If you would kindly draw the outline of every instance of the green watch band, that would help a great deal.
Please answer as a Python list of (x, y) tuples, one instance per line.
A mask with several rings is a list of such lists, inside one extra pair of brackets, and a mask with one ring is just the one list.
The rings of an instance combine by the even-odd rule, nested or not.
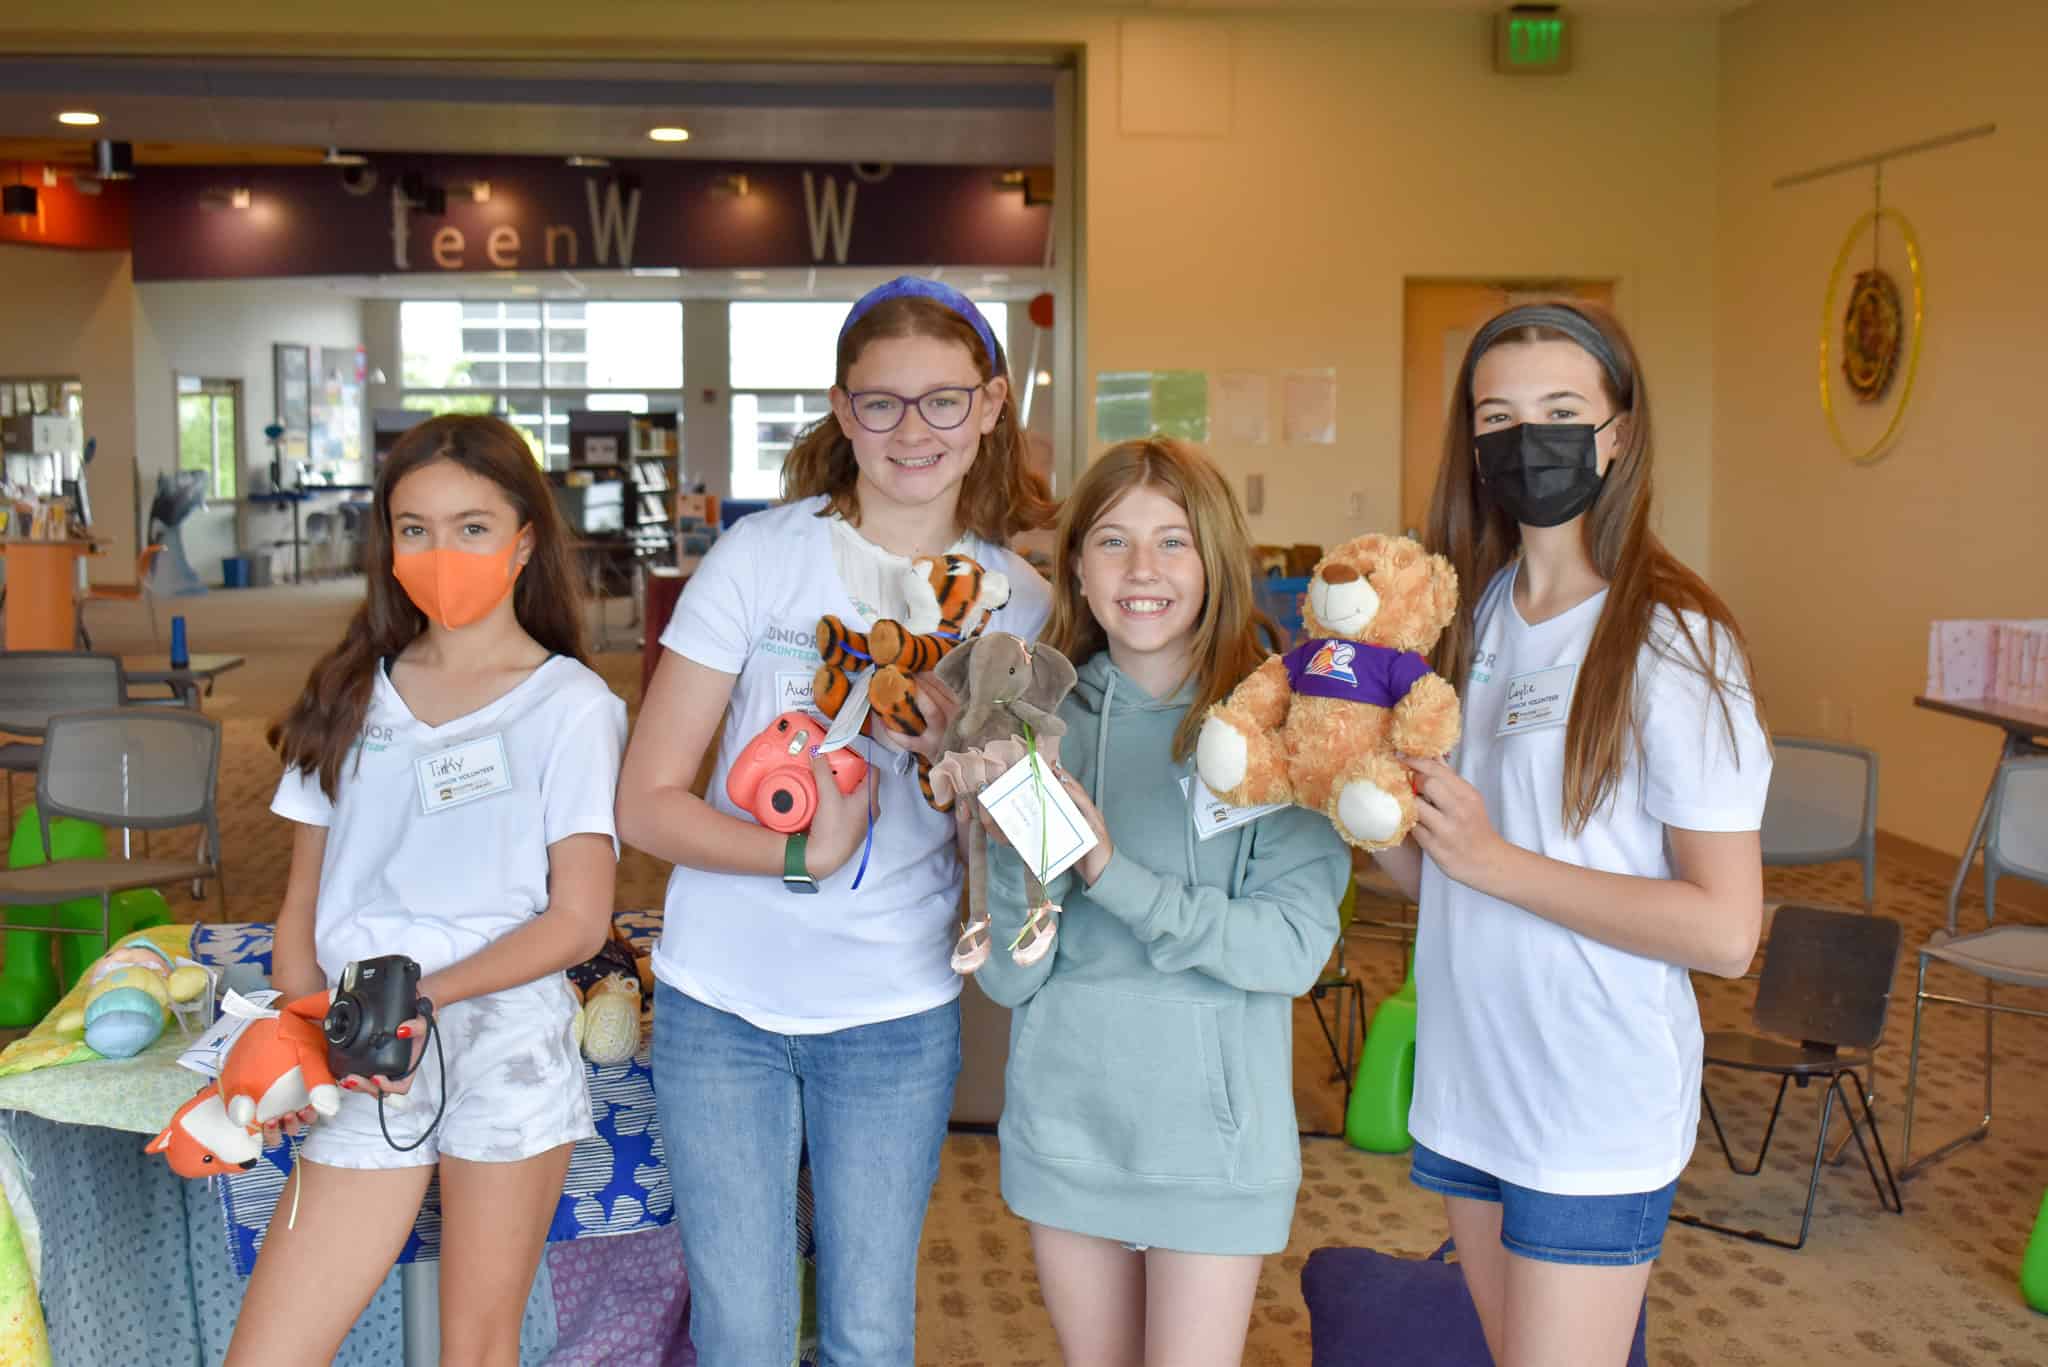
[(797, 831), (789, 834), (786, 839), (782, 880), (787, 890), (794, 893), (815, 894), (818, 890), (816, 881), (808, 872), (806, 862), (807, 832)]

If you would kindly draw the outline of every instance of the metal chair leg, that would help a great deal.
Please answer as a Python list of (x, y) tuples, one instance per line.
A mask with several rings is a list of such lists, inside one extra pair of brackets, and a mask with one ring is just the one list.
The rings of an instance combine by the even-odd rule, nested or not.
[[(1903, 1198), (1882, 1143), (1882, 1137), (1859, 1076), (1852, 1070), (1845, 1070), (1830, 1085), (1839, 1088), (1840, 1076), (1847, 1076), (1856, 1086), (1863, 1107), (1865, 1120), (1877, 1152), (1877, 1162), (1873, 1164), (1869, 1147), (1865, 1145), (1846, 1094), (1842, 1100), (1851, 1138), (1857, 1145), (1882, 1208), (1903, 1215)], [(1881, 1164), (1883, 1176), (1881, 1181), (1878, 1173)]]
[[(1828, 1084), (1824, 1089), (1821, 1119), (1798, 1240), (1790, 1242), (1755, 1229), (1746, 1230), (1713, 1222), (1689, 1213), (1674, 1213), (1670, 1218), (1675, 1222), (1755, 1242), (1795, 1251), (1802, 1249), (1807, 1240), (1826, 1154), (1827, 1140), (1839, 1074), (1829, 1075)], [(1780, 1100), (1785, 1087), (1781, 1081)], [(1774, 1106), (1773, 1126), (1777, 1117)], [(1758, 1167), (1763, 1161), (1760, 1153)]]
[(1746, 1169), (1736, 1163), (1708, 1091), (1702, 1082), (1702, 1099), (1729, 1168), (1738, 1175), (1753, 1176), (1759, 1173), (1766, 1159), (1787, 1088), (1792, 1079), (1789, 1074), (1781, 1078), (1781, 1084), (1754, 1164)]
[(1921, 958), (1916, 987), (1914, 1036), (1910, 1061), (1902, 1149), (1902, 1164), (1897, 1173), (1897, 1181), (1907, 1181), (1964, 1146), (1981, 1140), (1988, 1135), (1993, 1120), (1993, 1024), (1995, 1020), (1993, 985), (1986, 980), (1986, 1035), (1984, 1113), (1978, 1125), (1917, 1159), (1910, 1158), (1914, 1124), (1923, 1009), (1926, 1001), (1936, 999), (1972, 1005), (1954, 998), (1933, 998), (1925, 990), (1927, 959)]

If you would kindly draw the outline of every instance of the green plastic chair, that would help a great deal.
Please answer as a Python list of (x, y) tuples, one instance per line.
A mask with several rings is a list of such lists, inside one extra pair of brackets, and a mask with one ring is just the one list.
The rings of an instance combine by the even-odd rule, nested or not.
[(1372, 1152), (1393, 1154), (1407, 1151), (1412, 1145), (1407, 1122), (1413, 1090), (1417, 1002), (1412, 955), (1405, 981), (1396, 992), (1382, 1001), (1370, 1020), (1364, 1051), (1346, 1110), (1345, 1139), (1355, 1147)]
[(2048, 1313), (2048, 1194), (2044, 1194), (2042, 1204), (2024, 1254), (2020, 1276), (2020, 1287), (2026, 1303), (2037, 1312)]

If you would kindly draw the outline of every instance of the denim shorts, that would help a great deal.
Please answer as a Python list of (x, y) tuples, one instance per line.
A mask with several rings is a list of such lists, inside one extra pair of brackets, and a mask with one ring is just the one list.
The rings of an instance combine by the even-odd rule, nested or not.
[(1414, 1146), (1410, 1176), (1414, 1185), (1448, 1196), (1502, 1204), (1501, 1244), (1509, 1251), (1532, 1260), (1570, 1265), (1633, 1266), (1657, 1259), (1677, 1187), (1676, 1181), (1654, 1191), (1623, 1195), (1577, 1196), (1551, 1194), (1504, 1182), (1483, 1171), (1449, 1159), (1418, 1143)]

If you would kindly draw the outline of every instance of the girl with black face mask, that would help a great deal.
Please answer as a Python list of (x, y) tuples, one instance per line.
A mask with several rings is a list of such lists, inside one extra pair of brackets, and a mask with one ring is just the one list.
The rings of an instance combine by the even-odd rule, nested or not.
[(1429, 548), (1452, 559), (1466, 598), (1431, 664), (1460, 689), (1465, 738), (1448, 762), (1413, 760), (1420, 816), (1412, 841), (1378, 858), (1421, 908), (1415, 961), (1419, 1015), (1413, 1110), (1413, 1181), (1440, 1194), (1495, 1362), (1624, 1363), (1680, 1173), (1691, 1155), (1697, 1123), (1703, 1040), (1688, 969), (1735, 977), (1747, 971), (1761, 932), (1760, 822), (1772, 763), (1741, 635), (1725, 605), (1651, 533), (1651, 421), (1644, 379), (1618, 322), (1578, 304), (1511, 308), (1479, 330), (1461, 366), (1429, 522)]

